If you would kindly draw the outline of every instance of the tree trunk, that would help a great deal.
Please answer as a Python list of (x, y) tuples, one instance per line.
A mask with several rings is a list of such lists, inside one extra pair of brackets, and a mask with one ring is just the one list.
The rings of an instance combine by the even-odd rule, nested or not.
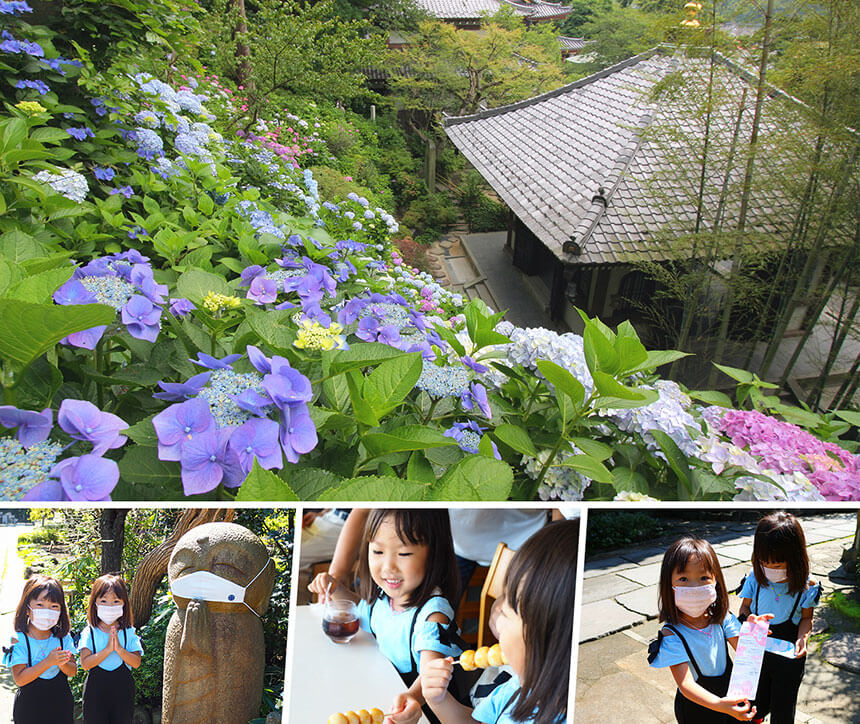
[(124, 545), (125, 521), (129, 509), (103, 509), (100, 514), (99, 525), (99, 530), (101, 538), (101, 556), (100, 569), (101, 575), (114, 573), (121, 574), (122, 568), (122, 557)]
[(250, 49), (245, 40), (248, 32), (247, 19), (245, 4), (245, 0), (234, 0), (235, 6), (239, 19), (235, 31), (235, 36), (237, 40), (236, 50), (237, 64), (236, 78), (238, 86), (243, 86), (250, 96), (254, 89), (253, 85), (252, 74), (252, 67), (250, 59)]
[(143, 626), (149, 619), (152, 612), (153, 598), (162, 578), (166, 575), (169, 558), (178, 539), (192, 528), (205, 523), (219, 521), (230, 522), (235, 514), (235, 509), (191, 509), (183, 511), (170, 536), (161, 544), (147, 554), (141, 561), (134, 575), (130, 598), (135, 626)]
[(854, 539), (851, 546), (843, 550), (841, 560), (847, 567), (856, 572), (860, 563), (860, 510), (856, 512), (857, 521), (855, 531)]

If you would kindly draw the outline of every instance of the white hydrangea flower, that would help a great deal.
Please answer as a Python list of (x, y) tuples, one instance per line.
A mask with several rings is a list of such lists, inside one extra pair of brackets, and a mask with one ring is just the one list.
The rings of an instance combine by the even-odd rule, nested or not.
[(79, 203), (84, 201), (88, 192), (88, 185), (85, 176), (70, 169), (65, 169), (57, 172), (53, 172), (45, 170), (41, 171), (33, 176), (34, 181), (46, 184), (59, 194), (69, 199)]

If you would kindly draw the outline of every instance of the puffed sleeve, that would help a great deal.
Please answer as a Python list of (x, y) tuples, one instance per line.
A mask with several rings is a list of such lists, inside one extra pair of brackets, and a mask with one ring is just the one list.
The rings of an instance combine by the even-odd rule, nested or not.
[(129, 627), (124, 630), (123, 640), (125, 640), (125, 644), (124, 648), (129, 652), (138, 652), (143, 653), (143, 648), (139, 636), (138, 636), (134, 627)]
[(732, 638), (739, 635), (741, 627), (741, 623), (735, 615), (728, 611), (722, 623), (722, 626), (726, 639)]
[(26, 643), (23, 638), (24, 634), (16, 633), (10, 638), (9, 647), (11, 651), (8, 656), (4, 656), (4, 662), (10, 667), (20, 664), (27, 664), (28, 662)]
[(370, 624), (370, 605), (364, 600), (360, 600), (357, 605), (357, 608), (360, 625), (362, 629), (369, 632), (371, 631)]
[(674, 665), (688, 662), (689, 658), (684, 647), (682, 642), (677, 635), (667, 632), (665, 635), (662, 631), (658, 633), (658, 639), (649, 648), (649, 663), (651, 667), (658, 668), (664, 668)]
[(811, 608), (816, 607), (819, 603), (821, 592), (820, 584), (814, 583), (810, 583), (810, 584), (802, 596), (799, 608)]
[[(462, 648), (453, 640), (456, 629), (455, 617), (454, 612), (448, 601), (441, 597), (434, 597), (423, 606), (416, 621), (413, 639), (413, 650), (420, 658), (420, 652), (424, 650), (435, 651), (444, 655), (456, 657), (462, 652)], [(433, 613), (439, 613), (445, 616), (448, 620), (447, 624), (427, 620)]]
[(741, 590), (739, 594), (740, 598), (747, 598), (754, 599), (756, 590), (758, 584), (755, 577), (754, 571), (751, 570), (745, 577), (743, 581)]

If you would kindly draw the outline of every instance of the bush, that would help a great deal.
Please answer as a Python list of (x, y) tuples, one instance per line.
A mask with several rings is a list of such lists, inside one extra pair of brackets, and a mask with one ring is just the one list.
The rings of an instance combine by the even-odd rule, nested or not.
[(644, 512), (620, 512), (596, 512), (589, 515), (587, 530), (586, 550), (589, 555), (599, 551), (623, 547), (648, 540), (660, 534), (663, 529), (662, 525), (650, 515)]
[(405, 264), (410, 267), (419, 269), (419, 271), (429, 271), (426, 255), (427, 253), (427, 247), (414, 241), (411, 237), (406, 236), (401, 238), (393, 239), (393, 242), (397, 247), (400, 252)]
[(39, 527), (29, 533), (24, 533), (19, 536), (18, 543), (20, 545), (28, 544), (45, 546), (54, 545), (64, 541), (65, 539), (61, 529), (53, 527)]
[(503, 204), (496, 201), (488, 196), (482, 196), (477, 206), (472, 212), (472, 216), (468, 221), (470, 231), (476, 233), (505, 230), (507, 227), (507, 207)]
[(416, 240), (423, 243), (432, 243), (457, 221), (458, 213), (447, 194), (441, 193), (434, 193), (412, 202), (402, 220), (405, 225), (413, 229), (413, 235)]

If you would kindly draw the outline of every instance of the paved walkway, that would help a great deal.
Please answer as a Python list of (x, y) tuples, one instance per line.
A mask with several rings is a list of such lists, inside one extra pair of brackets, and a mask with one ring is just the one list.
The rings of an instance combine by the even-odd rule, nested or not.
[[(675, 685), (668, 671), (648, 667), (646, 656), (647, 643), (657, 637), (657, 585), (664, 548), (684, 530), (680, 521), (670, 521), (674, 533), (648, 546), (638, 546), (586, 559), (583, 587), (576, 697), (576, 724), (599, 722), (635, 722), (639, 724), (669, 724), (675, 721), (672, 709)], [(797, 721), (809, 724), (860, 724), (860, 675), (832, 666), (818, 655), (819, 643), (813, 644), (800, 694)], [(825, 595), (837, 590), (850, 590), (857, 580), (847, 575), (839, 560), (843, 550), (851, 542), (857, 521), (854, 512), (805, 516), (796, 512), (802, 523), (809, 547), (812, 577), (822, 583)], [(728, 589), (736, 588), (749, 569), (755, 522), (720, 522), (694, 521), (687, 530), (710, 541), (719, 556)], [(821, 608), (813, 632), (823, 631), (832, 612)], [(741, 599), (731, 596), (731, 609), (737, 614)]]
[[(17, 541), (20, 534), (33, 530), (33, 526), (25, 525), (0, 525), (0, 641), (4, 646), (8, 645), (9, 639), (14, 630), (14, 614), (23, 590), (25, 564), (18, 556)], [(15, 692), (17, 688), (12, 678), (11, 669), (0, 665), (0, 721), (10, 721)]]

